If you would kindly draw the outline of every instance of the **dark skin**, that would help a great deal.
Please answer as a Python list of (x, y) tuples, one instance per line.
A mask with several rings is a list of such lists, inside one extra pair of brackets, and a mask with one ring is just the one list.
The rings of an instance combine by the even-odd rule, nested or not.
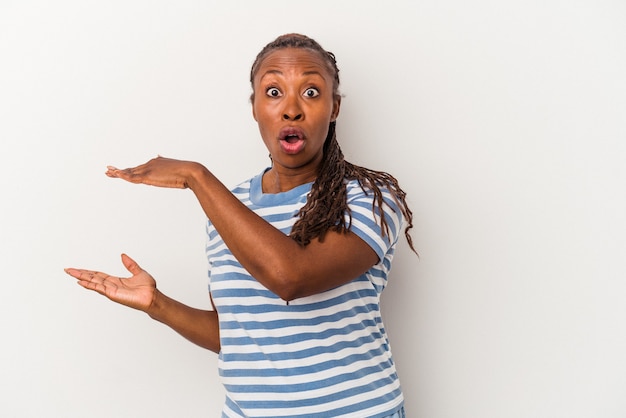
[[(285, 301), (320, 293), (354, 280), (378, 262), (378, 257), (368, 244), (352, 233), (328, 232), (323, 241), (315, 240), (303, 247), (248, 209), (205, 167), (198, 163), (159, 157), (137, 167), (120, 170), (110, 166), (106, 174), (110, 177), (137, 183), (169, 188), (188, 188), (193, 191), (201, 206), (235, 257), (254, 278)], [(287, 48), (272, 52), (263, 60), (254, 81), (253, 115), (258, 124), (262, 138), (272, 156), (273, 166), (263, 177), (263, 192), (268, 193), (282, 192), (314, 180), (323, 155), (322, 150), (330, 122), (338, 117), (340, 101), (334, 90), (332, 76), (317, 53), (302, 49)], [(132, 276), (126, 278), (115, 277), (101, 272), (71, 268), (66, 270), (81, 286), (99, 293), (118, 303), (140, 310), (170, 327), (194, 343), (215, 352), (219, 351), (218, 313), (189, 307), (166, 296), (157, 289), (155, 280), (127, 255), (122, 255), (122, 262)], [(294, 135), (288, 140), (284, 137), (286, 132)]]

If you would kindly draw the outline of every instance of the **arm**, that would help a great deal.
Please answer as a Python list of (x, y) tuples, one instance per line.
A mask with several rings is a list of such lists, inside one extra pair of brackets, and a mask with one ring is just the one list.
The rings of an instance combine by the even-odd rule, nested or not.
[(211, 351), (218, 352), (220, 348), (217, 312), (197, 309), (189, 307), (166, 296), (157, 289), (155, 280), (133, 260), (129, 256), (122, 254), (122, 262), (132, 276), (124, 279), (112, 276), (105, 273), (88, 270), (69, 268), (65, 270), (67, 274), (77, 279), (79, 284), (85, 288), (99, 293), (116, 302), (144, 312), (156, 320), (165, 324), (192, 342)]
[(191, 188), (204, 211), (216, 228), (235, 257), (258, 281), (285, 300), (289, 300), (318, 293), (351, 281), (366, 271), (379, 260), (370, 246), (353, 233), (328, 232), (323, 242), (316, 239), (304, 248), (251, 211), (242, 203), (208, 170), (201, 164), (160, 158), (156, 158), (141, 166), (132, 169), (120, 170), (110, 167), (107, 175), (133, 182), (165, 187)]
[(328, 232), (323, 243), (315, 240), (305, 247), (300, 245), (250, 210), (236, 198), (203, 166), (194, 175), (189, 185), (206, 213), (233, 254), (248, 271), (261, 283), (285, 300), (289, 300), (314, 294), (330, 289), (352, 280), (369, 269), (379, 259), (368, 244), (352, 233), (343, 234), (332, 231)]
[(216, 353), (220, 351), (218, 315), (215, 310), (211, 311), (196, 309), (183, 304), (157, 291), (158, 295), (155, 300), (151, 308), (146, 312), (152, 318), (168, 326), (185, 338), (193, 343)]

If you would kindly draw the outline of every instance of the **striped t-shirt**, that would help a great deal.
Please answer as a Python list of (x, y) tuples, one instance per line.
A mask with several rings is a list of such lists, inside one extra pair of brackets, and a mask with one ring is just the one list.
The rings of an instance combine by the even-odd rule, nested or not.
[[(348, 183), (348, 204), (352, 211), (351, 231), (368, 243), (378, 255), (379, 262), (363, 275), (339, 287), (311, 296), (293, 300), (288, 304), (253, 278), (233, 256), (209, 220), (207, 227), (208, 238), (206, 251), (209, 262), (209, 289), (219, 317), (221, 348), (219, 355), (219, 371), (227, 393), (222, 417), (334, 417), (385, 417), (399, 410), (403, 403), (403, 397), (379, 308), (380, 295), (386, 284), (395, 247), (403, 220), (400, 210), (389, 193), (385, 192), (384, 214), (389, 227), (389, 235), (383, 235), (378, 216), (373, 214), (373, 193), (364, 193), (357, 181)], [(299, 209), (304, 205), (312, 183), (305, 184), (283, 193), (263, 194), (261, 185), (262, 173), (232, 189), (233, 194), (248, 207), (285, 234), (290, 232)]]

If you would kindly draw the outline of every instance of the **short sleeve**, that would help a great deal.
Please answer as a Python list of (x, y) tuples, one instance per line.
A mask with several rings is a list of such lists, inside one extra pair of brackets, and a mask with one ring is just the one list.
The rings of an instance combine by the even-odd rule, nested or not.
[[(207, 219), (205, 231), (206, 232), (206, 236), (205, 251), (208, 256), (209, 250), (213, 246), (212, 242), (214, 241), (215, 233), (216, 232), (211, 223), (210, 219)], [(211, 289), (211, 273), (213, 264), (211, 257), (207, 257), (208, 263), (207, 274), (208, 280), (207, 287), (210, 295)]]
[[(367, 189), (363, 190), (360, 186), (357, 181), (351, 181), (348, 185), (348, 205), (351, 211), (351, 231), (365, 241), (376, 253), (381, 262), (386, 256), (395, 246), (402, 228), (403, 222), (403, 218), (401, 210), (390, 192), (386, 189), (382, 189), (384, 203), (381, 211), (374, 203), (375, 199), (373, 191)], [(388, 226), (388, 230), (381, 226), (381, 216), (383, 216)]]

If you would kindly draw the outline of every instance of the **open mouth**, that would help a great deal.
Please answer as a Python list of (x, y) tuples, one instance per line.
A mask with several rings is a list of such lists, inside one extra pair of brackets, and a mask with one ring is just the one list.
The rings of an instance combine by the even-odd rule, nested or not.
[(298, 137), (300, 136), (294, 135), (287, 135), (283, 140), (287, 141), (289, 143), (294, 143), (302, 138)]
[(296, 154), (303, 150), (305, 142), (304, 139), (305, 137), (303, 131), (298, 128), (292, 127), (286, 127), (281, 130), (279, 136), (281, 148), (286, 154)]
[(301, 129), (294, 127), (286, 127), (281, 130), (279, 135), (279, 139), (286, 141), (290, 143), (294, 143), (300, 140), (304, 139), (304, 134)]

